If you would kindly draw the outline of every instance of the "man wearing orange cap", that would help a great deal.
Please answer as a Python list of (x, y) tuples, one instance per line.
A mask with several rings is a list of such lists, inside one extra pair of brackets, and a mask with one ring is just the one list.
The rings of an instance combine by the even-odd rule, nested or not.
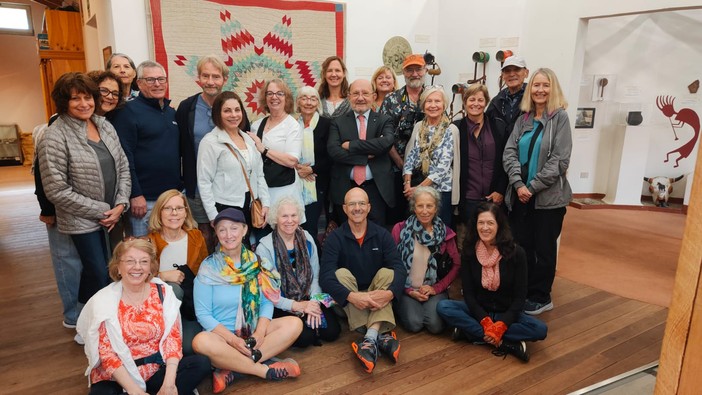
[(405, 149), (413, 131), (414, 124), (424, 118), (424, 114), (419, 105), (419, 99), (424, 87), (424, 80), (427, 70), (425, 61), (422, 54), (410, 54), (405, 59), (402, 66), (406, 85), (386, 96), (379, 110), (380, 113), (390, 116), (394, 125), (395, 137), (394, 145), (389, 154), (395, 166), (394, 171), (394, 177), (396, 196), (395, 208), (390, 210), (388, 217), (388, 223), (396, 223), (407, 218), (407, 200), (402, 194), (402, 170), (404, 163)]

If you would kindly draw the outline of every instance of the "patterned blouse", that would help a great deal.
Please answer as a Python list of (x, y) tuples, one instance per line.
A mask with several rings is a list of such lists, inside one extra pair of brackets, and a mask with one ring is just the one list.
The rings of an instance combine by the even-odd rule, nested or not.
[[(448, 192), (452, 191), (454, 149), (452, 131), (448, 128), (443, 131), (444, 135), (438, 146), (431, 154), (431, 159), (428, 177), (432, 180), (437, 191), (442, 192)], [(421, 167), (420, 158), (420, 153), (418, 133), (419, 127), (415, 127), (416, 134), (413, 146), (406, 156), (403, 169), (403, 174), (412, 174), (413, 170)], [(437, 131), (436, 126), (429, 126), (428, 138), (430, 141)]]
[[(151, 355), (159, 351), (159, 345), (165, 327), (162, 304), (158, 295), (156, 284), (151, 284), (151, 293), (142, 306), (137, 307), (126, 304), (121, 300), (118, 309), (118, 318), (121, 325), (123, 338), (134, 359), (140, 359)], [(122, 366), (122, 362), (112, 348), (104, 321), (99, 328), (99, 348), (100, 364), (91, 371), (90, 378), (92, 383), (107, 380), (111, 380), (115, 370)], [(175, 324), (164, 342), (164, 351), (163, 362), (170, 358), (182, 359), (182, 337), (180, 325)], [(145, 381), (149, 379), (162, 367), (158, 364), (152, 363), (138, 366), (138, 370)]]

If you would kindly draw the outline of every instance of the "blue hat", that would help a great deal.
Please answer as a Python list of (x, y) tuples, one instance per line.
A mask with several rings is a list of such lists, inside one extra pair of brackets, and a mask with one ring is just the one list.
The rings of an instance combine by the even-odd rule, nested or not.
[(222, 220), (229, 220), (235, 222), (246, 224), (246, 221), (243, 213), (241, 210), (234, 208), (227, 208), (220, 212), (215, 218), (213, 222), (215, 226)]

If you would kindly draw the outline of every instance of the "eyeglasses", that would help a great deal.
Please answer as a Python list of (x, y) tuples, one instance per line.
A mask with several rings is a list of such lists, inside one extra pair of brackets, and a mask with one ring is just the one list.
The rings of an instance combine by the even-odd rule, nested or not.
[(111, 96), (115, 99), (117, 99), (119, 96), (120, 91), (111, 91), (108, 89), (100, 86), (99, 91), (101, 95), (101, 96), (106, 98), (110, 96)]
[(266, 95), (267, 97), (271, 97), (276, 96), (279, 98), (281, 98), (285, 97), (285, 92), (281, 91), (276, 92), (268, 91), (267, 90)]
[(186, 208), (187, 207), (182, 206), (178, 206), (174, 207), (166, 206), (161, 209), (162, 211), (172, 213), (177, 213), (179, 214), (184, 212)]
[(368, 202), (360, 201), (356, 202), (351, 202), (345, 203), (345, 206), (351, 207), (355, 207), (357, 206), (361, 208), (365, 208), (368, 204)]
[(119, 261), (131, 267), (132, 267), (138, 264), (138, 265), (142, 267), (146, 267), (150, 266), (151, 262), (150, 260), (145, 259), (138, 261), (137, 260), (128, 258), (129, 259), (123, 259)]
[(144, 78), (140, 78), (140, 79), (145, 81), (147, 85), (153, 85), (157, 82), (160, 84), (165, 84), (167, 81), (167, 77), (157, 77), (159, 78), (151, 77), (148, 77)]
[(353, 92), (348, 95), (353, 98), (357, 98), (362, 96), (367, 98), (372, 96), (373, 94), (373, 92)]
[(429, 89), (433, 89), (444, 90), (444, 86), (442, 85), (430, 85), (432, 86), (427, 86), (426, 85), (425, 90)]
[(316, 102), (319, 100), (315, 97), (305, 96), (301, 97), (298, 99), (303, 102)]

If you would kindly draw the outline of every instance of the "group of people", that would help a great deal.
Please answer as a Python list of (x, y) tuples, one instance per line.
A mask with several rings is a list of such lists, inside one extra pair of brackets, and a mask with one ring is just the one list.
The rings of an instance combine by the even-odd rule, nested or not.
[[(461, 94), (466, 117), (453, 123), (447, 116), (448, 99), (442, 86), (425, 86), (426, 63), (421, 55), (410, 54), (402, 64), (405, 86), (399, 88), (394, 70), (381, 66), (370, 80), (348, 81), (345, 62), (335, 55), (323, 61), (319, 87), (300, 87), (295, 96), (283, 79), (267, 80), (257, 101), (267, 116), (250, 123), (241, 96), (224, 90), (230, 71), (218, 56), (203, 56), (197, 64), (197, 83), (202, 90), (172, 108), (166, 97), (168, 78), (162, 65), (148, 60), (136, 67), (127, 55), (116, 53), (109, 59), (106, 72), (64, 74), (51, 92), (58, 112), (36, 136), (35, 180), (64, 312), (63, 326), (77, 329), (75, 341), (85, 345), (92, 393), (189, 393), (210, 373), (216, 394), (243, 374), (274, 380), (296, 377), (302, 372), (296, 360), (275, 357), (291, 346), (304, 347), (338, 339), (343, 321), (361, 336), (350, 346), (366, 372), (372, 372), (381, 354), (397, 363), (400, 349), (395, 322), (414, 333), (425, 328), (435, 335), (450, 327), (454, 338), (489, 345), (497, 355), (511, 354), (526, 362), (530, 358), (524, 342), (545, 339), (547, 326), (533, 316), (552, 309), (551, 288), (554, 279), (558, 239), (571, 193), (566, 176), (571, 150), (571, 135), (564, 96), (554, 72), (540, 68), (530, 76), (525, 61), (517, 55), (506, 59), (501, 71), (506, 87), (491, 101), (486, 85), (472, 84)], [(460, 273), (464, 300), (450, 300), (448, 289)], [(455, 225), (466, 224), (468, 235), (459, 254)]]

